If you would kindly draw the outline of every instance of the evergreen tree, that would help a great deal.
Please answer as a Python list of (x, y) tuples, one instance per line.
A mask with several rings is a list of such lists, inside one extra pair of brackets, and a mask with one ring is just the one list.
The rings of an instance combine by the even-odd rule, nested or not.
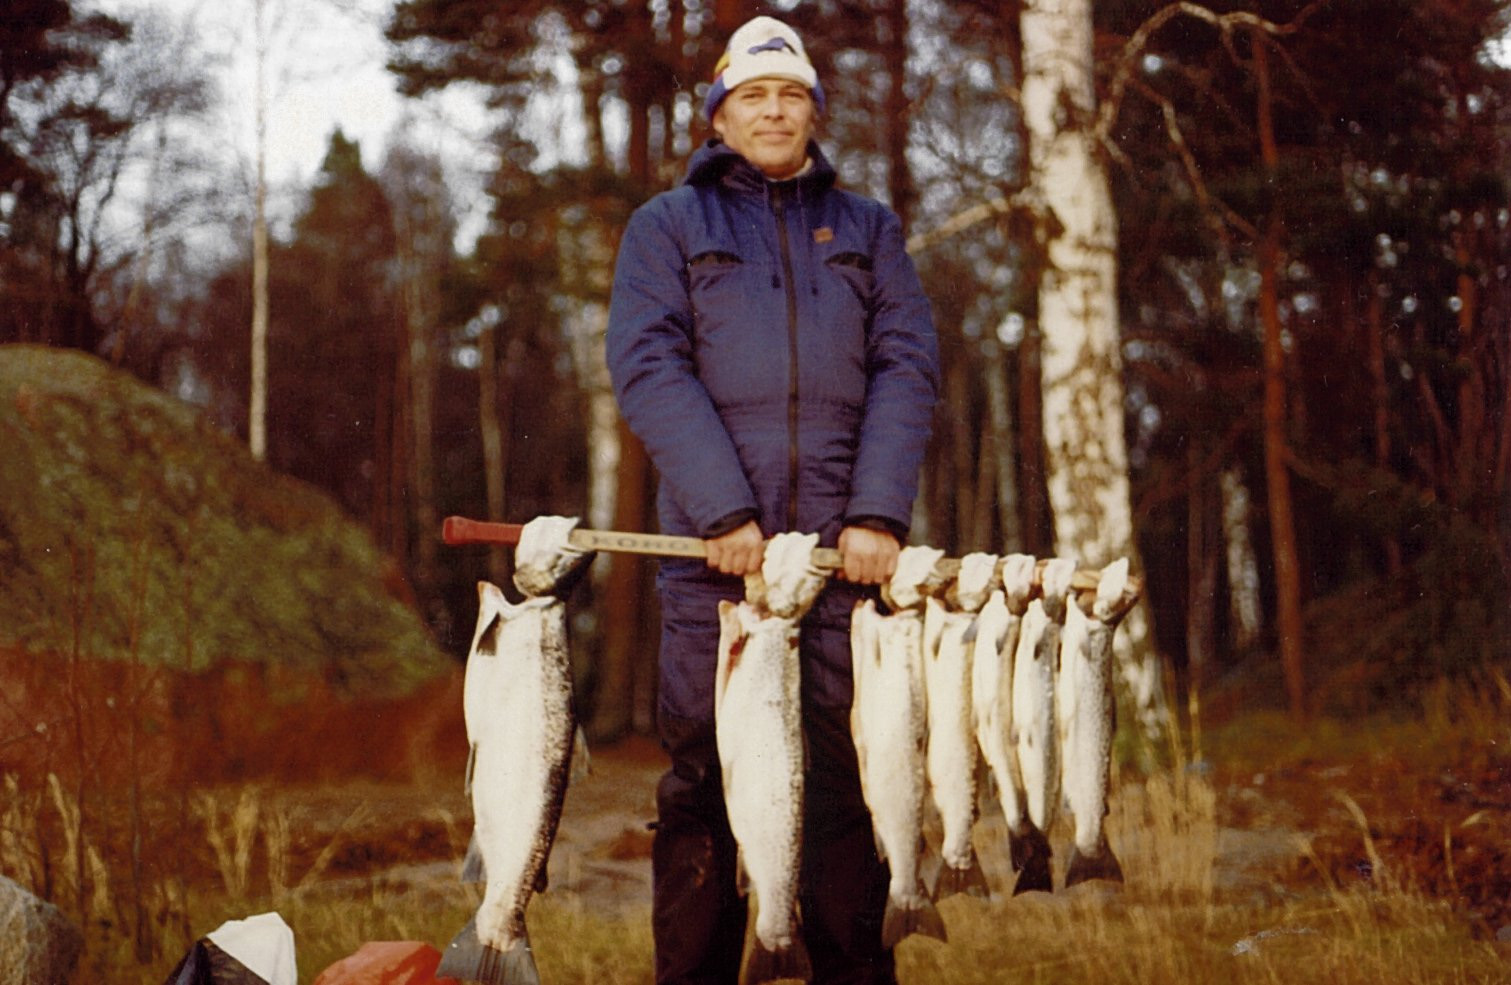
[(305, 210), (294, 220), (292, 240), (273, 267), (269, 351), (269, 462), (275, 467), (329, 489), (353, 516), (375, 524), (380, 515), (380, 493), (388, 479), (378, 471), (384, 452), (379, 443), (379, 429), (395, 419), (399, 320), (394, 293), (395, 229), (390, 204), (379, 182), (363, 168), (359, 146), (336, 130)]

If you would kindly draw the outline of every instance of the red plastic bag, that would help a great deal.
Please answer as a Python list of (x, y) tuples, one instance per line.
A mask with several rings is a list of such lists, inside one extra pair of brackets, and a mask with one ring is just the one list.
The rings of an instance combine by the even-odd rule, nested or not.
[(329, 966), (317, 976), (313, 985), (456, 985), (452, 978), (436, 978), (434, 973), (441, 959), (440, 952), (427, 943), (408, 941), (367, 942), (357, 952)]

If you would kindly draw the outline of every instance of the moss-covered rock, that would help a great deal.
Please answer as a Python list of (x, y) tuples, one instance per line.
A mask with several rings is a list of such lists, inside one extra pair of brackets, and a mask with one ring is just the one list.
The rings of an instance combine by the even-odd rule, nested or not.
[(211, 425), (199, 411), (83, 353), (32, 346), (0, 345), (0, 644), (110, 659), (131, 658), (190, 672), (230, 659), (313, 669), (355, 695), (403, 694), (445, 669), (447, 661), (403, 597), (403, 579), (366, 532), (320, 491), (253, 460), (243, 445)]

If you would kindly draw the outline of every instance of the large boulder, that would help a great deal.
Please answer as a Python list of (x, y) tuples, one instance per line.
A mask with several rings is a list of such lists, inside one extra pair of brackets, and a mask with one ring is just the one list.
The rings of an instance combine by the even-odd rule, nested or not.
[(82, 951), (83, 941), (80, 931), (53, 905), (37, 897), (10, 879), (0, 876), (0, 985), (64, 985), (69, 981)]
[(353, 698), (406, 696), (445, 675), (451, 665), (412, 606), (401, 572), (367, 532), (322, 491), (254, 460), (243, 443), (220, 431), (197, 409), (84, 353), (24, 345), (0, 345), (0, 646), (27, 652), (67, 654), (197, 673), (225, 664), (312, 672)]

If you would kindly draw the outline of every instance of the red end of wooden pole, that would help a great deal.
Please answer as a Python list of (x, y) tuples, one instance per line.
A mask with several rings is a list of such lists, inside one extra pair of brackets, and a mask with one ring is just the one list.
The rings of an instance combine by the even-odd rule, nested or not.
[(522, 525), (514, 524), (479, 521), (459, 516), (449, 516), (443, 521), (442, 536), (443, 543), (454, 546), (479, 543), (513, 545), (518, 545)]

